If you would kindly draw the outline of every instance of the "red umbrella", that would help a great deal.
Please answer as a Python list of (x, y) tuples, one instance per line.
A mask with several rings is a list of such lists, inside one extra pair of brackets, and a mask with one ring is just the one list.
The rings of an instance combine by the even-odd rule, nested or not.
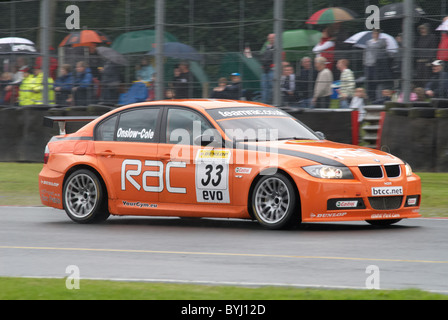
[(103, 33), (99, 31), (91, 30), (80, 30), (82, 31), (73, 32), (66, 36), (60, 44), (59, 47), (68, 46), (76, 47), (79, 46), (90, 46), (93, 44), (97, 44), (108, 45), (112, 43), (107, 36)]
[(331, 7), (329, 8), (322, 9), (314, 13), (306, 22), (308, 24), (330, 24), (334, 23), (347, 21), (352, 20), (357, 16), (352, 10), (346, 8), (338, 7)]

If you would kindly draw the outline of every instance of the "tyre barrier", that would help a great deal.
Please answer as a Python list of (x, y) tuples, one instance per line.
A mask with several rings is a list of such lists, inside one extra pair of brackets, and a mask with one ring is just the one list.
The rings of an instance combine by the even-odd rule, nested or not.
[[(84, 116), (101, 115), (115, 108), (102, 105), (90, 105), (89, 106), (67, 107), (28, 106), (24, 107), (6, 108), (0, 108), (0, 147), (3, 152), (0, 152), (0, 162), (43, 162), (44, 153), (45, 147), (51, 137), (59, 134), (59, 129), (57, 125), (52, 128), (44, 127), (43, 122), (44, 116)], [(320, 131), (325, 134), (326, 138), (333, 141), (344, 143), (352, 143), (352, 110), (346, 109), (312, 109), (284, 108), (282, 109), (297, 118), (307, 126), (316, 131)], [(66, 133), (74, 132), (83, 126), (86, 123), (74, 122), (70, 122), (66, 124)]]
[(395, 108), (390, 108), (387, 113), (385, 119), (381, 139), (382, 144), (381, 148), (409, 163), (415, 171), (440, 172), (448, 172), (448, 129), (448, 109), (443, 109), (425, 106), (427, 107)]
[[(45, 147), (51, 137), (59, 134), (59, 130), (57, 126), (50, 128), (43, 126), (44, 116), (95, 115), (101, 115), (111, 110), (113, 108), (101, 106), (75, 107), (58, 108), (41, 106), (32, 106), (5, 108), (0, 108), (0, 151), (0, 162), (43, 162), (44, 153)], [(85, 124), (79, 123), (71, 123), (67, 125), (67, 132), (74, 132)]]

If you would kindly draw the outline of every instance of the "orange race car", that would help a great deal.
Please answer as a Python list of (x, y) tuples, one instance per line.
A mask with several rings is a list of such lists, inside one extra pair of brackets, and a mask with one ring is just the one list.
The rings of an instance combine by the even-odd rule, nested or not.
[[(377, 150), (327, 141), (281, 109), (259, 103), (241, 101), (200, 99), (159, 101), (134, 104), (118, 108), (95, 119), (76, 132), (53, 137), (46, 147), (44, 165), (39, 177), (40, 196), (44, 205), (64, 210), (72, 220), (81, 223), (99, 222), (111, 215), (119, 215), (240, 218), (257, 220), (262, 225), (271, 229), (280, 229), (302, 222), (347, 221), (364, 220), (372, 224), (388, 225), (405, 218), (419, 217), (421, 194), (420, 178), (413, 173), (409, 165), (394, 156)], [(54, 121), (92, 120), (88, 118), (61, 118), (49, 118)]]

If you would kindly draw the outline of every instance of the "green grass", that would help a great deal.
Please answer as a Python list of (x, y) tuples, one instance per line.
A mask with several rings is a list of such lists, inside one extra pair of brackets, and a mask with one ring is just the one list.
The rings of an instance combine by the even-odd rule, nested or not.
[[(31, 206), (41, 206), (38, 187), (38, 176), (43, 164), (27, 163), (0, 163), (0, 205)], [(448, 173), (416, 173), (422, 178), (422, 199), (421, 214), (425, 217), (448, 217)]]
[(0, 163), (0, 205), (32, 206), (41, 205), (38, 184), (38, 174), (42, 168), (42, 164), (30, 163)]
[(421, 212), (423, 216), (428, 217), (448, 217), (448, 173), (416, 173), (421, 177), (422, 185), (422, 199)]
[(427, 292), (416, 289), (396, 290), (318, 289), (283, 287), (261, 287), (253, 288), (230, 286), (219, 286), (134, 282), (95, 280), (79, 280), (80, 288), (70, 290), (66, 288), (66, 279), (15, 278), (0, 277), (0, 300), (128, 300), (448, 300), (448, 295)]

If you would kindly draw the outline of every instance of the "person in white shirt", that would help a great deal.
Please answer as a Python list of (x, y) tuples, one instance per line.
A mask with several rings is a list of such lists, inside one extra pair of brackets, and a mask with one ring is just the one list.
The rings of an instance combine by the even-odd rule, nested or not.
[(341, 73), (340, 78), (340, 87), (338, 91), (339, 104), (340, 108), (348, 108), (351, 100), (353, 96), (355, 89), (355, 80), (353, 72), (348, 68), (349, 64), (349, 60), (345, 59), (339, 59), (336, 66)]
[(358, 121), (360, 124), (363, 120), (366, 112), (365, 113), (364, 105), (365, 107), (366, 92), (364, 88), (356, 88), (354, 96), (351, 101), (349, 107), (353, 109), (357, 109), (359, 113), (358, 116)]
[(313, 96), (312, 103), (316, 108), (329, 108), (330, 106), (332, 91), (333, 75), (331, 71), (326, 67), (327, 59), (323, 57), (316, 57), (315, 60), (315, 67), (318, 73), (314, 88), (314, 92)]

